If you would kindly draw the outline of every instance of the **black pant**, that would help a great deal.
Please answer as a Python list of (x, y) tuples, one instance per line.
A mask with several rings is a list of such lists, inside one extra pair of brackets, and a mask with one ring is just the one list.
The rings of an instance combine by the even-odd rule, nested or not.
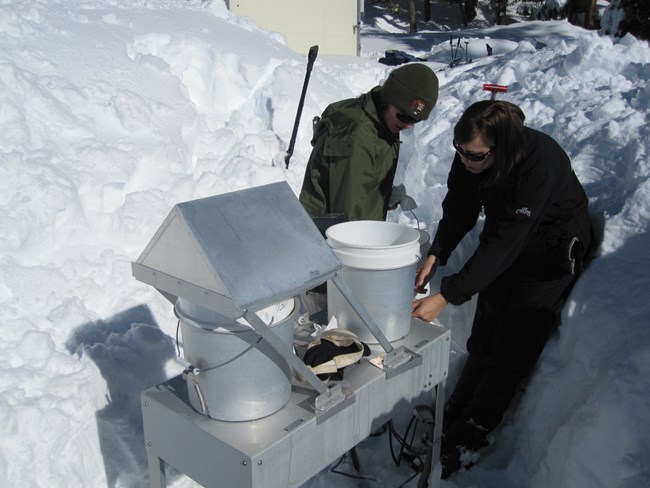
[(559, 323), (562, 309), (576, 278), (569, 274), (547, 277), (532, 277), (519, 271), (516, 266), (501, 275), (484, 290), (479, 295), (472, 331), (467, 343), (469, 355), (458, 382), (446, 406), (444, 421), (445, 445), (450, 446), (467, 446), (471, 449), (478, 449), (484, 444), (487, 434), (500, 423), (521, 381), (530, 374), (540, 355), (549, 336)]

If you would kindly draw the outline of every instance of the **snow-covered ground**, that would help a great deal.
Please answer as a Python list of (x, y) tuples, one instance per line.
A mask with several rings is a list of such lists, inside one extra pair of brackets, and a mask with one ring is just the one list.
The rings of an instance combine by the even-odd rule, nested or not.
[[(649, 238), (650, 204), (649, 106), (650, 50), (646, 42), (602, 37), (559, 20), (488, 27), (483, 15), (465, 31), (449, 31), (460, 25), (450, 9), (444, 21), (421, 24), (417, 35), (395, 34), (398, 23), (376, 17), (377, 9), (368, 7), (364, 20), (361, 58), (319, 56), (313, 70), (291, 167), (276, 164), (288, 147), (307, 58), (288, 49), (281, 35), (258, 29), (249, 19), (232, 17), (222, 1), (17, 0), (0, 2), (0, 483), (5, 487), (140, 487), (148, 485), (139, 392), (181, 372), (175, 345), (176, 321), (169, 304), (158, 292), (132, 278), (131, 266), (175, 203), (282, 180), (298, 193), (310, 149), (310, 120), (334, 100), (359, 94), (384, 80), (391, 68), (376, 61), (388, 48), (401, 49), (427, 60), (441, 80), (440, 99), (429, 120), (404, 133), (398, 180), (420, 204), (415, 211), (421, 226), (432, 232), (441, 214), (440, 205), (452, 156), (452, 127), (466, 106), (489, 95), (480, 88), (487, 82), (510, 86), (502, 98), (521, 105), (529, 125), (553, 135), (568, 151), (604, 233), (598, 258), (579, 281), (567, 305), (560, 331), (551, 339), (525, 393), (499, 429), (476, 467), (441, 484), (450, 487), (547, 487), (633, 488), (650, 486), (650, 408), (648, 400), (650, 361)], [(410, 474), (409, 468), (393, 466), (385, 436), (365, 440), (358, 449), (363, 472), (376, 481), (359, 481), (326, 471), (305, 484), (309, 487), (399, 486)], [(440, 320), (453, 330), (456, 371), (472, 314), (472, 304), (447, 308)], [(469, 63), (450, 69), (450, 34), (467, 50)], [(472, 252), (475, 233), (460, 248), (447, 268), (456, 270)], [(168, 484), (175, 488), (197, 486), (190, 479), (172, 471)], [(416, 225), (413, 215), (394, 211), (388, 219)], [(446, 6), (434, 3), (437, 10), (442, 20)]]

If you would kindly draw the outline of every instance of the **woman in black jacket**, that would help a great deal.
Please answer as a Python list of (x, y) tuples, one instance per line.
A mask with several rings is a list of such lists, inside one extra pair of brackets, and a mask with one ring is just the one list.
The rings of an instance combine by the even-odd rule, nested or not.
[(464, 451), (476, 451), (487, 444), (487, 436), (501, 421), (521, 381), (530, 374), (550, 334), (559, 323), (562, 308), (575, 280), (593, 253), (594, 242), (586, 195), (571, 167), (569, 157), (552, 137), (524, 126), (525, 116), (519, 107), (509, 102), (488, 100), (473, 104), (463, 114), (454, 129), (454, 145), (456, 152), (448, 179), (448, 192), (442, 204), (443, 214), (427, 258), (416, 279), (416, 288), (420, 289), (431, 280), (437, 267), (445, 265), (451, 253), (484, 212), (485, 220), (478, 247), (459, 272), (442, 279), (440, 292), (413, 302), (413, 316), (426, 321), (433, 321), (448, 303), (459, 306), (478, 292), (477, 306), (471, 334), (467, 343), (468, 357), (456, 386), (445, 406), (442, 449), (443, 479), (469, 462), (462, 461), (473, 456), (462, 456)]

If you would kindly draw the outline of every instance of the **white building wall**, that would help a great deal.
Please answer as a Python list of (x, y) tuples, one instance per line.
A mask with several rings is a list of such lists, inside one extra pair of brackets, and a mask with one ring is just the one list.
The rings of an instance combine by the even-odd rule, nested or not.
[(258, 26), (283, 34), (287, 40), (288, 45), (297, 52), (307, 53), (312, 45), (318, 45), (320, 54), (352, 55), (356, 57), (359, 53), (359, 24), (361, 7), (363, 0), (230, 0), (229, 8), (238, 15), (251, 17)]

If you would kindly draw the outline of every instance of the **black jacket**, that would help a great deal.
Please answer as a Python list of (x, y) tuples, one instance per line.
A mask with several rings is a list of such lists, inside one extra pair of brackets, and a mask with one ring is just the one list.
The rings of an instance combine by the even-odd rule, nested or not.
[(456, 154), (448, 179), (448, 192), (443, 202), (443, 215), (429, 253), (436, 256), (439, 264), (443, 266), (461, 240), (475, 225), (482, 209), (485, 214), (485, 222), (479, 245), (473, 255), (459, 272), (442, 279), (441, 292), (450, 303), (458, 305), (467, 301), (476, 293), (484, 289), (499, 275), (514, 265), (522, 272), (533, 276), (542, 275), (542, 279), (567, 272), (569, 247), (575, 236), (584, 250), (591, 249), (593, 238), (586, 194), (571, 167), (570, 159), (561, 147), (549, 135), (527, 128), (527, 156), (511, 173), (508, 178), (497, 186), (487, 187), (483, 184), (490, 175), (491, 168), (477, 175), (467, 171)]

